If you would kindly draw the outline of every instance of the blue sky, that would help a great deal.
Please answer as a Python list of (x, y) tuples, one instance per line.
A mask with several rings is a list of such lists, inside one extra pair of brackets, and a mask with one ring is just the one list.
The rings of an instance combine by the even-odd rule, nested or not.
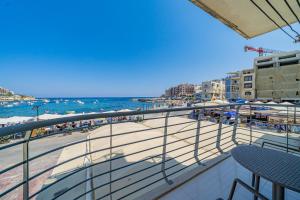
[(243, 49), (244, 45), (259, 46), (286, 51), (299, 49), (299, 45), (294, 44), (279, 30), (254, 39), (246, 40), (239, 35), (186, 0), (87, 0), (0, 0), (0, 85), (12, 89), (17, 92), (41, 97), (96, 96), (156, 96), (162, 94), (167, 87), (183, 82), (196, 83), (207, 80), (224, 77), (226, 72), (251, 67), (255, 53), (245, 53)]

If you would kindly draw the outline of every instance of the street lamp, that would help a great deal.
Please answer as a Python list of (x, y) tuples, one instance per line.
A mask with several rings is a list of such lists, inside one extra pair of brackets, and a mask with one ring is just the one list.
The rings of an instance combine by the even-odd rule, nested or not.
[(37, 105), (33, 106), (32, 110), (36, 110), (37, 121), (39, 121), (39, 109), (41, 105)]

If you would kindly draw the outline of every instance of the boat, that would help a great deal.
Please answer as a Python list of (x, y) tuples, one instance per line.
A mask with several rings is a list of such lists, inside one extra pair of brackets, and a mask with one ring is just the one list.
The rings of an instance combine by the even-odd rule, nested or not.
[(17, 106), (21, 103), (18, 102), (14, 102), (13, 105)]
[(85, 103), (80, 100), (77, 100), (77, 103), (82, 104), (83, 104)]
[(33, 105), (34, 103), (29, 101), (27, 104), (29, 105)]
[(7, 104), (9, 105), (6, 105), (3, 107), (10, 108), (14, 106), (11, 104)]
[(44, 103), (48, 103), (51, 102), (47, 99), (44, 99), (43, 101)]

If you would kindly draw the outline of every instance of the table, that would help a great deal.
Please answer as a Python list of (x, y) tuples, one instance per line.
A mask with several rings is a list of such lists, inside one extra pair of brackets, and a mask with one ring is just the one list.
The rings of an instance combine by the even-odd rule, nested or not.
[(255, 176), (259, 178), (262, 177), (267, 180), (273, 183), (272, 194), (272, 200), (284, 200), (284, 187), (297, 192), (300, 192), (300, 157), (290, 154), (270, 149), (262, 148), (257, 146), (249, 145), (241, 145), (232, 149), (231, 154), (235, 160), (248, 170), (255, 174)]

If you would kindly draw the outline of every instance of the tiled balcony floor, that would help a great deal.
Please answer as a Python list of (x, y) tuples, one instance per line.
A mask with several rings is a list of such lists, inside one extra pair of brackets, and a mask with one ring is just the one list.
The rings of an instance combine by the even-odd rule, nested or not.
[[(162, 197), (161, 200), (215, 200), (219, 198), (227, 199), (234, 178), (238, 177), (245, 182), (250, 185), (252, 176), (250, 172), (237, 163), (231, 156), (229, 158), (196, 177), (185, 184)], [(253, 200), (253, 195), (245, 189), (239, 185), (238, 185), (235, 192), (234, 199), (237, 200)], [(271, 199), (272, 189), (272, 184), (268, 181), (261, 179), (260, 186), (260, 192), (266, 196), (267, 198)], [(286, 189), (285, 196), (286, 200), (300, 200), (300, 194)]]

